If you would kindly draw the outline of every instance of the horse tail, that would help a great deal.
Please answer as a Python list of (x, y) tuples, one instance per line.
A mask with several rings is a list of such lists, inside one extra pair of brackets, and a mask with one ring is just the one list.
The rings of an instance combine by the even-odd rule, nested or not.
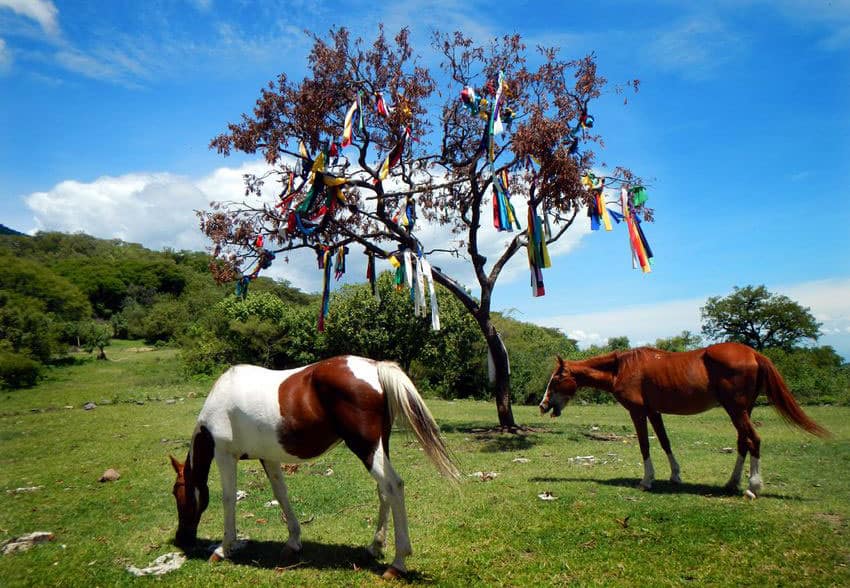
[(759, 366), (760, 379), (763, 383), (766, 395), (777, 411), (786, 421), (796, 425), (814, 435), (825, 438), (830, 436), (830, 432), (808, 417), (793, 397), (781, 375), (769, 358), (759, 353), (755, 353), (756, 359)]
[(397, 416), (401, 416), (411, 428), (431, 462), (441, 474), (455, 481), (460, 480), (460, 473), (449, 453), (440, 433), (439, 428), (412, 381), (398, 365), (392, 362), (377, 362), (378, 378), (387, 400), (390, 413), (390, 423), (394, 422)]

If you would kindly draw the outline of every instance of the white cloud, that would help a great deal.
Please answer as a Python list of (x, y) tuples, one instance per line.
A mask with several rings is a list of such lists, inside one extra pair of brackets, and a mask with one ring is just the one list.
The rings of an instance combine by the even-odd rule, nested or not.
[(212, 5), (212, 0), (189, 0), (190, 2), (198, 11), (203, 12), (209, 11)]
[(677, 73), (688, 79), (701, 80), (713, 77), (726, 62), (735, 58), (743, 49), (744, 43), (741, 37), (730, 29), (721, 20), (707, 16), (695, 16), (679, 22), (667, 29), (656, 32), (656, 36), (645, 47), (645, 56), (658, 67), (663, 70)]
[[(30, 194), (24, 200), (34, 215), (35, 226), (30, 230), (80, 231), (102, 238), (119, 238), (155, 249), (168, 248), (203, 250), (210, 245), (199, 230), (194, 211), (208, 209), (210, 202), (244, 201), (244, 174), (262, 175), (268, 168), (265, 163), (258, 161), (235, 167), (221, 167), (204, 177), (193, 179), (168, 173), (136, 173), (116, 177), (104, 176), (91, 182), (63, 181), (47, 191)], [(321, 290), (322, 274), (317, 268), (315, 254), (310, 250), (283, 253), (264, 275), (286, 280), (305, 291)], [(467, 258), (459, 259), (444, 253), (430, 255), (431, 263), (475, 292), (479, 289)], [(516, 233), (497, 232), (486, 215), (480, 235), (480, 251), (488, 260), (488, 270)], [(445, 227), (427, 223), (420, 216), (415, 233), (427, 250), (455, 248), (454, 238)], [(568, 254), (590, 230), (580, 221), (550, 248), (552, 258)], [(499, 279), (502, 284), (518, 279), (527, 279), (528, 266), (525, 252), (522, 248), (504, 269)], [(342, 282), (362, 282), (365, 278), (366, 256), (353, 246), (347, 264), (348, 273)], [(521, 198), (514, 198), (517, 215), (524, 227), (527, 209)], [(268, 194), (276, 193), (277, 186), (268, 182)], [(379, 270), (391, 269), (387, 261)]]
[(22, 16), (36, 21), (48, 35), (56, 36), (59, 32), (58, 16), (59, 12), (55, 5), (49, 0), (0, 0), (0, 9), (7, 8)]
[[(706, 293), (706, 297), (667, 301), (651, 304), (630, 306), (589, 313), (550, 316), (546, 317), (530, 317), (529, 321), (542, 325), (558, 328), (585, 347), (595, 343), (602, 343), (611, 337), (627, 335), (633, 345), (652, 344), (656, 339), (675, 335), (686, 329), (699, 334), (701, 326), (700, 309), (711, 294)], [(768, 286), (769, 291), (785, 295), (802, 305), (809, 308), (819, 321), (823, 323), (819, 345), (831, 345), (846, 358), (850, 359), (850, 278), (837, 278), (786, 285)]]
[(0, 74), (4, 74), (10, 70), (13, 60), (12, 54), (6, 44), (4, 39), (0, 38)]
[(624, 335), (628, 336), (632, 345), (652, 344), (658, 338), (672, 336), (684, 330), (700, 332), (700, 316), (699, 309), (705, 302), (705, 298), (670, 301), (652, 304), (628, 306), (620, 308), (587, 313), (530, 318), (531, 322), (545, 326), (558, 328), (585, 347), (595, 343), (603, 343), (609, 338)]
[(26, 197), (26, 203), (34, 214), (35, 230), (56, 230), (66, 232), (83, 232), (102, 238), (119, 238), (129, 242), (138, 242), (155, 249), (170, 247), (181, 249), (201, 249), (204, 245), (193, 210), (207, 206), (207, 198), (197, 185), (186, 178), (166, 173), (154, 174), (130, 174), (118, 177), (101, 177), (92, 182), (63, 181), (48, 191), (35, 193)]

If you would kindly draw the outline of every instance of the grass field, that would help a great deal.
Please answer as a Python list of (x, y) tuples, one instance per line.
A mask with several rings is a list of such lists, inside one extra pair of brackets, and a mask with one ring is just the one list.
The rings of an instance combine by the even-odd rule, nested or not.
[[(832, 440), (822, 441), (786, 426), (768, 406), (754, 412), (762, 439), (763, 496), (753, 502), (721, 491), (736, 458), (723, 450), (735, 445), (734, 430), (720, 409), (694, 417), (667, 417), (667, 427), (682, 469), (683, 485), (666, 483), (667, 461), (654, 440), (653, 453), (659, 480), (651, 493), (634, 488), (643, 471), (627, 412), (616, 406), (569, 406), (560, 419), (541, 418), (534, 407), (515, 407), (517, 420), (531, 428), (520, 436), (491, 432), (496, 410), (490, 403), (428, 401), (465, 476), (456, 487), (439, 478), (409, 434), (393, 434), (392, 462), (405, 480), (413, 553), (406, 583), (433, 585), (502, 585), (511, 586), (582, 585), (849, 586), (850, 578), (850, 408), (807, 407), (810, 416), (834, 432)], [(235, 585), (375, 585), (386, 564), (370, 560), (363, 547), (371, 540), (377, 507), (374, 483), (347, 448), (339, 447), (287, 477), (291, 499), (303, 524), (304, 555), (299, 565), (282, 569), (278, 556), (287, 535), (277, 509), (263, 506), (273, 496), (258, 461), (240, 464), (239, 487), (248, 494), (237, 506), (238, 531), (251, 539), (234, 561), (211, 565), (200, 548), (182, 568), (157, 580), (133, 578), (125, 569), (128, 564), (144, 567), (161, 554), (176, 550), (171, 542), (176, 524), (169, 453), (184, 459), (191, 431), (209, 382), (184, 382), (173, 350), (145, 350), (126, 344), (108, 348), (109, 362), (83, 361), (55, 372), (39, 388), (0, 394), (0, 540), (38, 530), (54, 532), (55, 540), (22, 553), (0, 556), (0, 585), (103, 586), (155, 582), (178, 586)], [(222, 538), (222, 513), (216, 469), (211, 476), (211, 504), (201, 523), (198, 535), (208, 543)], [(112, 466), (122, 474), (117, 482), (98, 483), (101, 473)], [(41, 487), (33, 492), (9, 493), (20, 487)], [(549, 491), (557, 500), (543, 501), (537, 495)], [(474, 472), (496, 472), (484, 482)], [(99, 405), (91, 411), (81, 408), (90, 400)]]

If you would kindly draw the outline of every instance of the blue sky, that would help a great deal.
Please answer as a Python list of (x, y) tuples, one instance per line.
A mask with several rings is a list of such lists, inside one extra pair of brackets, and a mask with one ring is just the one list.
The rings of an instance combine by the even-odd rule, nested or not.
[[(559, 248), (546, 277), (547, 296), (532, 299), (523, 259), (512, 265), (497, 288), (494, 306), (520, 319), (558, 327), (587, 345), (621, 334), (640, 344), (684, 330), (699, 331), (699, 308), (708, 296), (729, 294), (734, 286), (763, 284), (810, 307), (823, 326), (822, 340), (850, 359), (850, 207), (846, 185), (850, 171), (850, 1), (744, 0), (566, 3), (546, 7), (538, 2), (497, 3), (411, 0), (392, 2), (225, 2), (214, 0), (139, 2), (67, 2), (43, 0), (0, 0), (0, 222), (19, 230), (81, 230), (99, 237), (119, 237), (153, 247), (204, 248), (193, 212), (211, 200), (241, 197), (240, 173), (260, 167), (255, 158), (240, 155), (225, 159), (206, 149), (210, 139), (252, 107), (260, 87), (282, 71), (300, 79), (310, 42), (302, 30), (323, 31), (340, 24), (369, 39), (381, 20), (391, 32), (408, 25), (419, 50), (427, 60), (430, 30), (461, 30), (480, 40), (516, 31), (533, 45), (558, 45), (569, 58), (596, 51), (601, 73), (614, 83), (638, 77), (642, 89), (624, 105), (621, 97), (606, 95), (592, 109), (598, 131), (606, 138), (601, 159), (610, 164), (625, 164), (646, 178), (657, 222), (644, 226), (657, 258), (651, 275), (632, 270), (624, 231), (593, 233), (578, 226)], [(311, 265), (277, 264), (274, 273), (311, 292), (319, 288), (320, 276)]]

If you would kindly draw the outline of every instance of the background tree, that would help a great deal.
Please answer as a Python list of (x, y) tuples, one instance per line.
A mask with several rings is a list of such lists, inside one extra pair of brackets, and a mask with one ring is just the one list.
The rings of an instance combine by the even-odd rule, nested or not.
[(97, 360), (108, 360), (105, 351), (105, 347), (110, 345), (113, 332), (111, 324), (103, 321), (89, 321), (81, 330), (80, 335), (82, 347), (86, 352), (91, 353), (96, 349), (98, 349)]
[[(405, 28), (390, 41), (381, 27), (372, 44), (350, 39), (348, 30), (338, 28), (315, 40), (308, 59), (308, 76), (296, 84), (283, 74), (262, 91), (253, 111), (210, 142), (224, 156), (235, 150), (263, 154), (272, 171), (260, 177), (246, 177), (246, 201), (219, 205), (201, 215), (201, 226), (223, 258), (212, 266), (219, 279), (229, 280), (270, 259), (270, 254), (309, 248), (321, 252), (355, 244), (381, 259), (406, 251), (429, 256), (441, 251), (467, 260), (481, 294), (476, 298), (440, 267), (433, 267), (433, 279), (455, 296), (478, 324), (495, 368), (494, 390), (500, 425), (514, 428), (507, 353), (491, 317), (492, 294), (504, 266), (530, 243), (540, 267), (545, 265), (542, 245), (559, 240), (585, 204), (595, 203), (603, 188), (618, 188), (638, 181), (626, 168), (617, 168), (586, 186), (581, 180), (597, 162), (589, 145), (602, 139), (593, 133), (589, 102), (601, 96), (607, 80), (598, 75), (594, 55), (571, 61), (561, 59), (556, 49), (542, 49), (530, 59), (518, 34), (478, 45), (461, 33), (435, 36), (434, 47), (442, 60), (440, 73), (419, 64)], [(497, 194), (503, 223), (517, 228), (500, 253), (489, 260), (483, 253), (482, 225), (490, 223), (491, 191)], [(452, 239), (449, 245), (421, 243), (414, 230), (417, 218), (441, 226)], [(280, 203), (266, 203), (257, 198), (269, 177), (280, 180), (284, 187)], [(529, 223), (511, 218), (510, 196), (529, 207)], [(630, 200), (632, 207), (642, 212), (642, 202)]]
[(809, 308), (804, 307), (785, 296), (771, 293), (763, 285), (759, 286), (735, 287), (733, 293), (725, 297), (710, 297), (701, 309), (702, 324), (702, 333), (711, 339), (739, 342), (750, 346), (759, 351), (769, 348), (778, 348), (789, 350), (802, 340), (807, 339), (818, 340), (820, 323), (816, 321)]
[(692, 333), (688, 330), (683, 330), (680, 334), (670, 337), (657, 339), (654, 345), (656, 348), (668, 351), (679, 352), (692, 350), (700, 347), (702, 343), (702, 339), (699, 335)]
[(326, 349), (329, 355), (356, 354), (379, 360), (396, 360), (406, 372), (410, 370), (411, 363), (429, 339), (431, 329), (430, 320), (424, 316), (414, 316), (409, 291), (405, 289), (396, 289), (390, 272), (383, 272), (377, 282), (378, 296), (374, 296), (368, 284), (348, 285), (333, 293), (331, 301), (333, 312), (329, 315), (324, 334)]

